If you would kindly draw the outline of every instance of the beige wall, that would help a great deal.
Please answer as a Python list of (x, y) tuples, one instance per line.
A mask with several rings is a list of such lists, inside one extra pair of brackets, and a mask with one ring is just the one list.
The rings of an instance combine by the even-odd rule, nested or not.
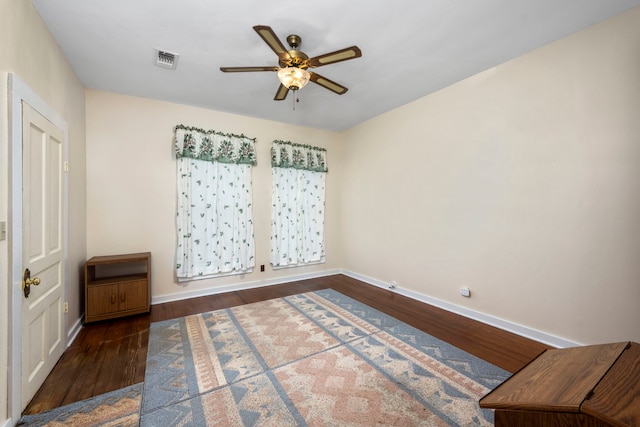
[[(341, 201), (344, 265), (348, 270), (385, 282), (396, 280), (400, 287), (575, 342), (585, 344), (640, 339), (640, 71), (640, 8), (625, 14), (475, 76), (347, 131)], [(471, 287), (471, 299), (458, 296), (459, 287)]]
[[(7, 79), (9, 71), (16, 75), (52, 109), (65, 119), (69, 126), (69, 160), (71, 167), (69, 174), (69, 224), (67, 270), (67, 296), (69, 303), (69, 313), (66, 317), (67, 329), (71, 329), (80, 316), (79, 292), (79, 267), (85, 259), (85, 192), (85, 179), (84, 175), (85, 151), (84, 90), (63, 54), (29, 1), (3, 0), (0, 5), (0, 221), (8, 221), (9, 217), (9, 136)], [(11, 249), (8, 240), (0, 241), (0, 318), (0, 425), (7, 417), (7, 372), (9, 303), (10, 297), (8, 263)]]
[[(339, 240), (339, 204), (342, 139), (335, 133), (315, 130), (192, 107), (92, 90), (86, 90), (87, 118), (87, 218), (87, 256), (146, 251), (152, 251), (152, 294), (154, 300), (159, 301), (207, 292), (214, 292), (217, 287), (259, 285), (281, 280), (287, 276), (312, 274), (340, 267), (341, 255)], [(178, 124), (216, 130), (255, 137), (258, 163), (252, 170), (256, 265), (265, 264), (266, 271), (261, 273), (257, 267), (253, 273), (178, 284), (175, 279), (175, 221), (176, 203), (175, 164), (173, 146), (173, 127)], [(273, 271), (269, 265), (271, 189), (270, 144), (273, 139), (289, 140), (293, 142), (326, 147), (328, 151), (328, 165), (326, 211), (326, 244), (327, 256), (325, 264)]]

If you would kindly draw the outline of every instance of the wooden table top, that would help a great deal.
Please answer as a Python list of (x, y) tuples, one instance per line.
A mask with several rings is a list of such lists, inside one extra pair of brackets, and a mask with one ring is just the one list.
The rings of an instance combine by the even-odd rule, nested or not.
[(622, 342), (620, 343), (548, 350), (544, 352), (525, 367), (480, 400), (480, 406), (484, 408), (552, 412), (579, 413), (584, 400), (592, 394), (602, 377), (606, 374), (630, 343)]
[(596, 387), (591, 398), (582, 405), (581, 412), (592, 416), (612, 426), (640, 426), (640, 343), (631, 343), (611, 369)]

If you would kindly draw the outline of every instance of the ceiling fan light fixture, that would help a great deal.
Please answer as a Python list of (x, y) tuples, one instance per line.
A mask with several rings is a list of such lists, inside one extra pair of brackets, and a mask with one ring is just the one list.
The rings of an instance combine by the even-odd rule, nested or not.
[(278, 77), (280, 81), (287, 89), (294, 90), (298, 90), (304, 87), (309, 81), (310, 77), (310, 73), (306, 70), (301, 68), (295, 67), (287, 67), (281, 68), (278, 72)]

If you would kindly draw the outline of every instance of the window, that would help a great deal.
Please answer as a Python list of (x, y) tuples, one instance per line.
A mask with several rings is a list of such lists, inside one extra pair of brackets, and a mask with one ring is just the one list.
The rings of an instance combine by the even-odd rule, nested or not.
[(251, 271), (255, 264), (252, 207), (251, 167), (256, 164), (254, 144), (255, 140), (242, 136), (231, 135), (178, 125), (175, 130), (175, 146), (177, 162), (177, 236), (176, 273), (179, 281), (225, 274)]
[(325, 256), (324, 225), (326, 168), (326, 152), (324, 148), (308, 146), (281, 141), (273, 141), (271, 149), (272, 173), (272, 205), (271, 262), (274, 267), (302, 265), (310, 263), (324, 262)]

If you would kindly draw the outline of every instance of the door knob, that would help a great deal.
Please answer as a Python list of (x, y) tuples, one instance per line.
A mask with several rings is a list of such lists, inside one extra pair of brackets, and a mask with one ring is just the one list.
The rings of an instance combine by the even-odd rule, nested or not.
[(25, 270), (23, 275), (22, 288), (25, 298), (28, 298), (30, 293), (30, 289), (31, 285), (32, 285), (36, 286), (40, 284), (40, 279), (39, 277), (35, 277), (32, 279), (30, 275), (30, 271), (27, 267)]

